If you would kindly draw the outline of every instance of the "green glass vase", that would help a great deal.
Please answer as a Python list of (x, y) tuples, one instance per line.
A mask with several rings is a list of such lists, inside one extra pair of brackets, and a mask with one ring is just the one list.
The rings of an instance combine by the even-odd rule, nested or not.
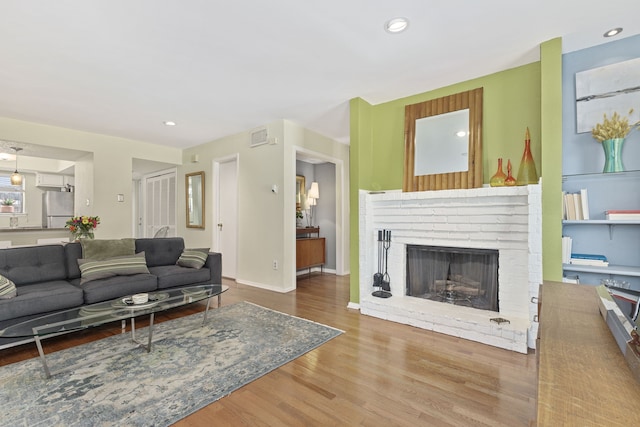
[(498, 168), (496, 173), (491, 177), (490, 182), (490, 186), (493, 187), (504, 186), (505, 184), (505, 180), (508, 176), (504, 173), (502, 163), (503, 165), (503, 160), (502, 158), (498, 158)]
[(603, 173), (622, 172), (624, 171), (624, 167), (622, 161), (622, 152), (623, 144), (626, 138), (615, 138), (613, 139), (603, 140), (602, 145), (605, 155), (605, 163)]
[(529, 130), (527, 127), (525, 138), (525, 147), (518, 171), (517, 178), (517, 185), (521, 185), (538, 184), (538, 177), (536, 168), (534, 160), (531, 152), (530, 145), (530, 137)]

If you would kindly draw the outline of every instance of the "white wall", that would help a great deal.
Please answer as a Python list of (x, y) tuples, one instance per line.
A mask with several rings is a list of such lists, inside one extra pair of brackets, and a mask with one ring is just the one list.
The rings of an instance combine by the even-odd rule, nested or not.
[[(282, 120), (267, 125), (269, 138), (277, 138), (277, 144), (266, 144), (253, 148), (249, 147), (250, 132), (244, 132), (184, 150), (183, 165), (178, 172), (178, 182), (183, 182), (185, 173), (204, 170), (206, 179), (206, 230), (186, 229), (184, 211), (179, 208), (178, 233), (184, 236), (188, 247), (212, 247), (216, 232), (214, 219), (215, 185), (212, 172), (214, 160), (237, 154), (239, 159), (238, 190), (238, 252), (236, 278), (238, 282), (286, 293), (296, 287), (295, 264), (295, 164), (296, 150), (302, 147), (310, 147), (326, 156), (338, 157), (343, 164), (348, 166), (348, 147), (305, 129), (291, 122)], [(340, 207), (348, 206), (347, 191), (339, 191)], [(178, 195), (180, 206), (184, 204), (184, 185), (178, 185)], [(279, 270), (272, 270), (272, 260), (278, 260)], [(271, 193), (272, 184), (279, 186), (278, 194)], [(190, 163), (196, 153), (199, 159), (198, 163)], [(341, 171), (340, 181), (344, 182), (344, 175)], [(345, 228), (346, 217), (340, 227)], [(344, 236), (348, 240), (348, 230)]]
[[(179, 165), (182, 160), (180, 149), (120, 138), (10, 119), (0, 117), (1, 138), (14, 141), (39, 145), (81, 150), (91, 153), (93, 157), (93, 177), (82, 176), (82, 168), (76, 169), (76, 190), (82, 192), (84, 201), (81, 214), (101, 216), (102, 221), (95, 234), (97, 238), (130, 237), (132, 228), (132, 191), (131, 187), (132, 177), (132, 158), (138, 158)], [(117, 202), (117, 194), (124, 194), (124, 202)], [(86, 198), (91, 202), (86, 207)], [(76, 201), (81, 196), (77, 194)]]

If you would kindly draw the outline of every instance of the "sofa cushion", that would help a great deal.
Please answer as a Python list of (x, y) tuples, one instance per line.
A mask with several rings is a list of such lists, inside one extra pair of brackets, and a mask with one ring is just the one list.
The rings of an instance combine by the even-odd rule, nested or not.
[(56, 245), (47, 245), (27, 247), (0, 249), (0, 274), (6, 277), (14, 282), (18, 288), (22, 285), (59, 280), (64, 280), (68, 277), (65, 265), (64, 247), (58, 244)]
[(205, 263), (207, 259), (208, 255), (208, 249), (185, 249), (182, 253), (178, 260), (176, 264), (183, 267), (194, 268), (198, 269), (202, 267)]
[(11, 319), (31, 315), (72, 308), (83, 304), (83, 291), (75, 286), (64, 280), (55, 280), (34, 284), (17, 286), (17, 296), (11, 299), (0, 299), (0, 320)]
[(136, 252), (145, 252), (148, 267), (167, 265), (175, 265), (180, 256), (185, 248), (184, 241), (181, 237), (172, 237), (168, 238), (142, 238), (136, 239)]
[(137, 274), (128, 276), (115, 276), (103, 279), (93, 280), (80, 285), (80, 279), (75, 279), (70, 282), (75, 285), (84, 292), (84, 304), (90, 304), (105, 301), (137, 293), (156, 291), (157, 285), (157, 280), (156, 276), (149, 274)]
[(65, 260), (66, 264), (67, 275), (68, 279), (80, 278), (81, 274), (77, 260), (82, 258), (82, 248), (80, 243), (75, 242), (64, 245)]
[(0, 276), (0, 299), (9, 299), (14, 297), (17, 295), (15, 283), (9, 279), (1, 275)]
[(174, 265), (169, 265), (167, 266), (158, 266), (149, 268), (150, 273), (158, 277), (158, 289), (165, 289), (187, 285), (210, 284), (210, 270), (207, 268), (196, 269)]
[(99, 239), (95, 240), (91, 239), (84, 239), (80, 241), (82, 248), (82, 256), (84, 259), (99, 260), (104, 260), (116, 257), (126, 256), (135, 254), (135, 238), (124, 238), (122, 239)]
[(116, 257), (104, 260), (78, 259), (78, 262), (81, 273), (81, 279), (80, 284), (82, 285), (93, 280), (106, 278), (116, 276), (124, 276), (138, 274), (149, 274), (146, 264), (145, 253), (141, 253), (129, 256)]

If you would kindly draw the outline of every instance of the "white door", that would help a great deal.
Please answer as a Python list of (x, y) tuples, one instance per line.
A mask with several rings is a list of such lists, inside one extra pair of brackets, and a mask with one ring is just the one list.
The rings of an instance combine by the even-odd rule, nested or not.
[(170, 227), (167, 236), (176, 236), (176, 170), (171, 170), (148, 175), (144, 177), (144, 201), (145, 237), (154, 237), (155, 233), (165, 226)]
[(217, 217), (215, 222), (217, 235), (214, 241), (217, 242), (217, 251), (222, 254), (222, 273), (224, 277), (236, 279), (237, 253), (237, 187), (238, 161), (235, 155), (233, 158), (216, 161), (213, 169), (217, 171), (214, 176), (217, 202)]

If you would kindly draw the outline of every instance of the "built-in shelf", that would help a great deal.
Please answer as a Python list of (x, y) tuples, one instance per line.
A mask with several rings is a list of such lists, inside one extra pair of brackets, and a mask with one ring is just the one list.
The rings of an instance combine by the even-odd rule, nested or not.
[(613, 229), (617, 226), (635, 226), (640, 225), (640, 220), (563, 220), (562, 222), (564, 226), (573, 225), (577, 225), (581, 226), (586, 225), (607, 225), (609, 233), (609, 239), (612, 240), (613, 238)]
[(640, 225), (640, 220), (563, 220), (563, 225), (623, 225)]
[(601, 274), (618, 275), (632, 276), (636, 277), (640, 277), (640, 267), (632, 266), (610, 265), (606, 267), (591, 266), (572, 264), (563, 264), (563, 271), (571, 271), (591, 273)]

